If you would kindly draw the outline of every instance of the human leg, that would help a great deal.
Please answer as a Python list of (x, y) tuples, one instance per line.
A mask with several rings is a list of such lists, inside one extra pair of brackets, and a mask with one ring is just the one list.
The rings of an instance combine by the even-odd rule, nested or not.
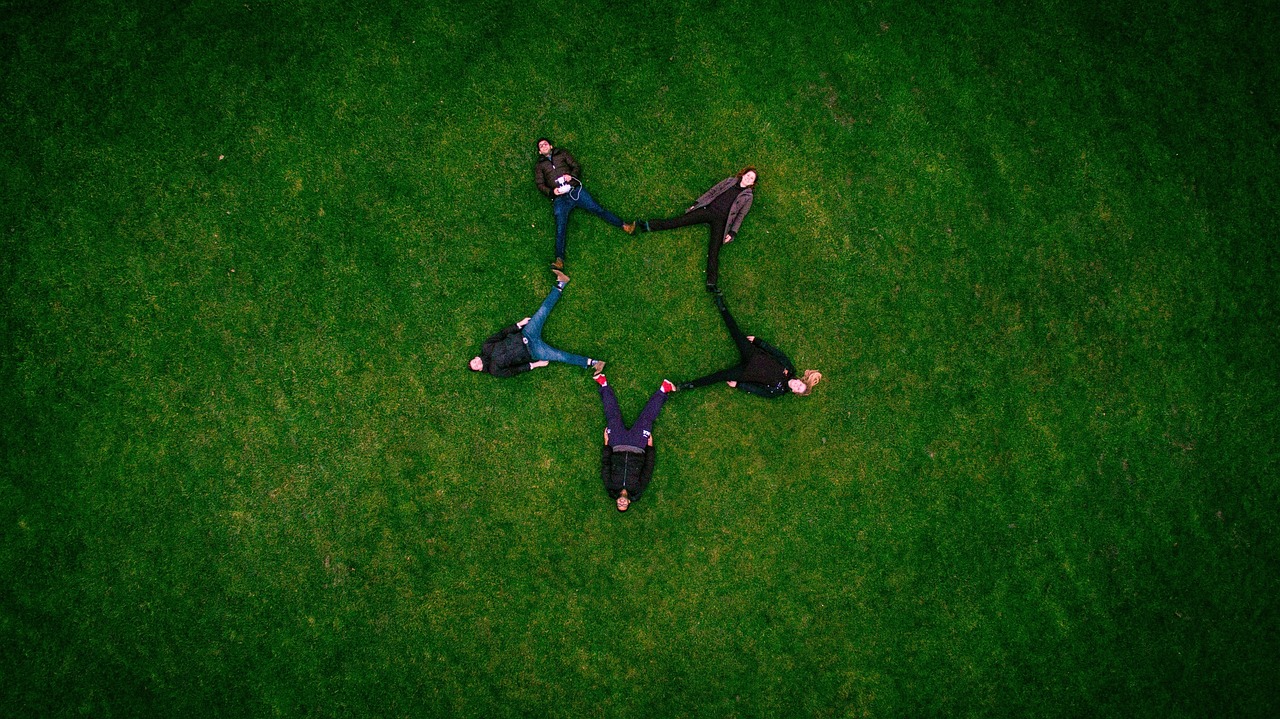
[(600, 387), (600, 392), (606, 423), (606, 432), (614, 439), (615, 435), (620, 435), (625, 432), (626, 428), (616, 396), (611, 386), (605, 384)]
[(681, 390), (693, 389), (723, 382), (740, 380), (742, 373), (744, 367), (740, 364), (719, 371), (694, 380), (687, 381), (678, 385)]
[(543, 341), (541, 336), (544, 325), (563, 292), (562, 287), (556, 286), (551, 291), (538, 310), (522, 330), (527, 342), (531, 356), (537, 361), (545, 361), (559, 362), (581, 367), (586, 367), (592, 364), (590, 358), (566, 352), (550, 345)]
[(596, 215), (608, 223), (616, 227), (622, 227), (623, 223), (621, 219), (600, 205), (590, 194), (585, 187), (579, 187), (574, 192), (581, 192), (577, 199), (577, 205), (583, 209)]
[(721, 315), (726, 327), (740, 354), (745, 362), (750, 352), (751, 345), (747, 337), (741, 330), (728, 310), (722, 294), (715, 294), (714, 299), (717, 308)]
[(531, 344), (536, 340), (540, 340), (543, 326), (563, 293), (563, 289), (558, 286), (554, 286), (549, 294), (539, 308), (524, 327), (522, 331)]
[(718, 259), (721, 247), (724, 243), (724, 239), (726, 232), (726, 217), (717, 215), (709, 223), (709, 237), (708, 256), (706, 272), (706, 283), (708, 291), (715, 291), (718, 287)]
[(645, 231), (663, 231), (698, 224), (704, 224), (710, 222), (713, 215), (703, 207), (672, 218), (643, 220), (638, 222), (638, 229)]
[(565, 258), (566, 246), (567, 224), (575, 203), (567, 194), (555, 198), (553, 205), (553, 210), (556, 222), (555, 257), (561, 261)]
[(653, 424), (660, 412), (668, 396), (668, 393), (659, 388), (650, 398), (641, 412), (632, 428), (633, 431), (638, 430), (642, 432), (647, 439), (651, 433)]

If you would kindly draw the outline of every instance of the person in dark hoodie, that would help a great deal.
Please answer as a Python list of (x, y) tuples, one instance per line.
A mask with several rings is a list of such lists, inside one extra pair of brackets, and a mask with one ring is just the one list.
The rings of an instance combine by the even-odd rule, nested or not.
[(546, 137), (537, 139), (538, 160), (535, 165), (534, 174), (535, 183), (540, 192), (553, 202), (553, 210), (556, 221), (555, 258), (551, 267), (563, 270), (566, 251), (566, 235), (569, 216), (574, 209), (580, 207), (598, 216), (610, 224), (630, 234), (634, 232), (635, 224), (624, 224), (622, 220), (599, 204), (584, 187), (581, 180), (581, 170), (577, 162), (567, 150), (554, 147)]
[(469, 363), (470, 370), (487, 372), (496, 377), (508, 377), (540, 367), (546, 366), (553, 361), (584, 367), (591, 367), (597, 376), (602, 372), (605, 362), (566, 352), (551, 346), (541, 339), (542, 328), (570, 279), (567, 275), (559, 270), (553, 270), (558, 282), (533, 317), (527, 317), (493, 335), (484, 342), (481, 354), (471, 359)]
[(721, 293), (715, 293), (714, 301), (740, 354), (740, 362), (736, 365), (678, 385), (678, 390), (687, 390), (722, 382), (739, 390), (767, 398), (775, 398), (791, 393), (806, 396), (823, 376), (815, 370), (807, 370), (798, 378), (794, 366), (789, 358), (779, 350), (766, 342), (753, 336), (744, 335), (729, 312)]
[(603, 482), (607, 492), (615, 501), (618, 512), (626, 511), (631, 503), (639, 499), (649, 484), (652, 475), (656, 454), (652, 436), (652, 428), (669, 393), (676, 389), (671, 382), (664, 380), (648, 401), (634, 424), (629, 429), (625, 425), (617, 399), (605, 376), (601, 374), (594, 377), (599, 386), (606, 422), (601, 469)]
[(735, 238), (743, 220), (750, 210), (758, 174), (755, 168), (748, 166), (735, 175), (721, 181), (701, 196), (682, 215), (668, 219), (636, 220), (636, 228), (646, 232), (668, 230), (698, 224), (707, 224), (709, 229), (709, 241), (706, 271), (706, 287), (710, 293), (718, 290), (718, 258), (721, 247)]

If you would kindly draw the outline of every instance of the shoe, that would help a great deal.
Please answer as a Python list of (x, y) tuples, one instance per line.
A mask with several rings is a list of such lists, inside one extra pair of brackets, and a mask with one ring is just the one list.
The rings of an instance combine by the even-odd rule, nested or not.
[(603, 387), (607, 385), (607, 377), (603, 374), (596, 374), (593, 379), (599, 386)]
[(551, 267), (555, 270), (562, 270), (564, 266), (564, 262), (563, 258), (558, 257), (551, 263)]
[(668, 380), (664, 379), (662, 382), (660, 389), (665, 393), (670, 393), (676, 391), (676, 386)]
[(636, 222), (630, 223), (624, 223), (621, 228), (624, 232), (630, 235), (634, 234), (636, 229)]
[(593, 376), (602, 376), (604, 367), (606, 363), (602, 360), (597, 360), (592, 363), (593, 372)]
[(552, 270), (556, 277), (557, 281), (565, 284), (569, 283), (570, 277), (558, 268), (553, 267)]
[(694, 389), (694, 385), (690, 382), (685, 382), (677, 386), (677, 389), (681, 391)]
[(721, 292), (716, 283), (707, 283), (706, 288), (707, 292), (713, 293), (719, 296)]

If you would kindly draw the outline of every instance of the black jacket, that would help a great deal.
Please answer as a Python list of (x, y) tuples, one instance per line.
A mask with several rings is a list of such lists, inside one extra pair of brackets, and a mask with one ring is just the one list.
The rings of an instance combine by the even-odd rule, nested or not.
[[(540, 155), (534, 170), (535, 183), (541, 193), (553, 201), (556, 197), (553, 191), (556, 185), (556, 178), (567, 173), (577, 180), (580, 172), (580, 167), (571, 154), (566, 150), (558, 148), (553, 148), (550, 158)], [(580, 185), (580, 181), (573, 183)]]
[(623, 489), (627, 490), (629, 499), (633, 501), (639, 499), (649, 484), (654, 467), (655, 457), (655, 447), (649, 446), (642, 448), (643, 452), (639, 454), (615, 449), (609, 445), (602, 445), (602, 478), (607, 492), (614, 500), (619, 497)]
[(480, 355), (484, 365), (484, 370), (497, 377), (510, 377), (529, 370), (532, 359), (520, 327), (513, 324), (490, 337), (485, 341)]
[(787, 382), (796, 376), (796, 371), (790, 359), (780, 350), (761, 339), (757, 338), (751, 342), (756, 351), (744, 365), (742, 377), (738, 380), (737, 389), (766, 398), (777, 398), (790, 392)]

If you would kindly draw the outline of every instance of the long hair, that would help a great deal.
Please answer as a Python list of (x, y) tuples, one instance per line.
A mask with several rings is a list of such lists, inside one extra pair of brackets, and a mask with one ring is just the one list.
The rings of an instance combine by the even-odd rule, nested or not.
[(759, 183), (759, 173), (754, 166), (746, 166), (737, 173), (736, 176), (740, 182), (747, 172), (752, 172), (756, 173), (756, 181), (752, 185), (753, 187)]
[(816, 370), (810, 369), (804, 371), (803, 375), (799, 378), (806, 386), (806, 391), (797, 394), (805, 395), (809, 394), (812, 390), (822, 379), (822, 374)]

